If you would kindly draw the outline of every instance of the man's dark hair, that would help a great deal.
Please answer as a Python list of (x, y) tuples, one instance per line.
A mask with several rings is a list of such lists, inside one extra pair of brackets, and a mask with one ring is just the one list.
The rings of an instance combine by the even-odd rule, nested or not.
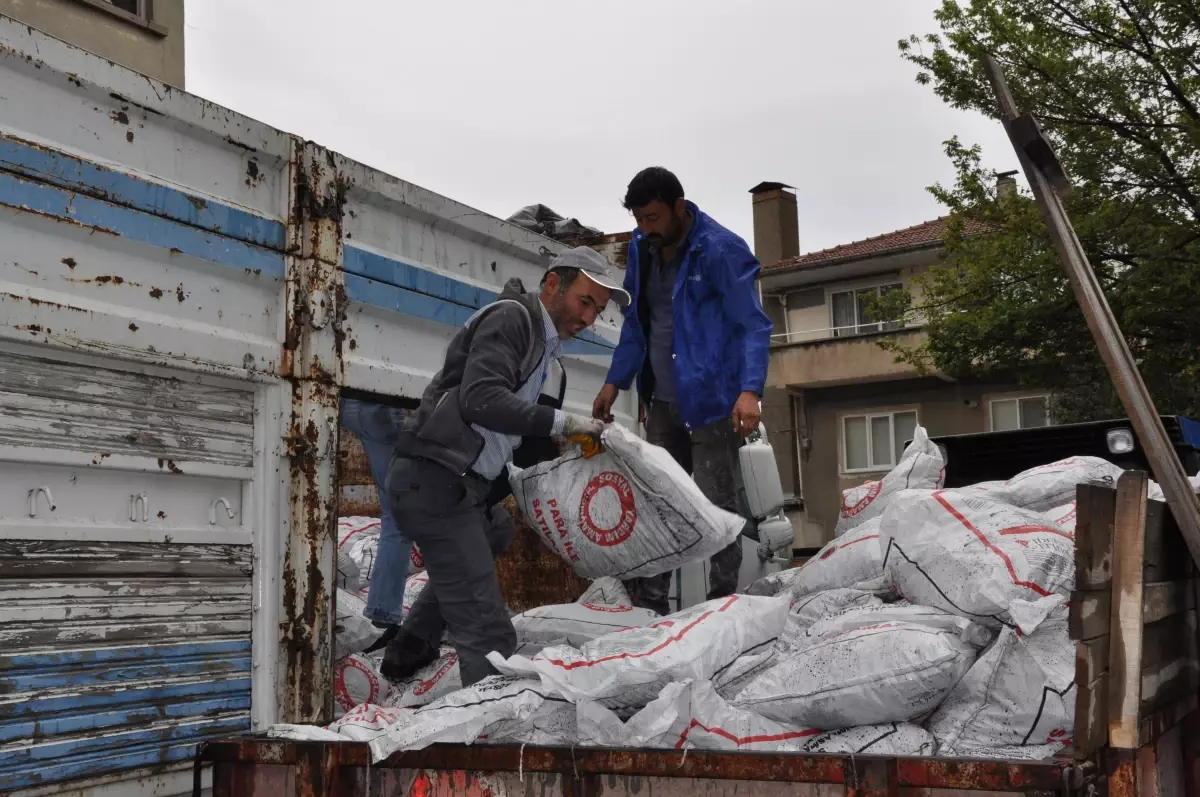
[(653, 166), (645, 169), (637, 174), (629, 184), (623, 203), (624, 208), (631, 211), (636, 208), (644, 207), (655, 200), (660, 200), (672, 209), (676, 201), (684, 196), (683, 188), (678, 178), (671, 171), (659, 166)]
[(545, 288), (547, 278), (551, 273), (558, 274), (560, 278), (559, 294), (562, 294), (566, 292), (575, 280), (581, 274), (581, 269), (570, 267), (561, 267), (548, 270), (543, 276), (539, 287)]

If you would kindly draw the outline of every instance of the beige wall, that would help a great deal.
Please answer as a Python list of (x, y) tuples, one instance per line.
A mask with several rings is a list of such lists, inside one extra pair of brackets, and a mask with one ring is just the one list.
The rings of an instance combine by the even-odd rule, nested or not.
[(901, 409), (916, 406), (918, 421), (933, 436), (987, 432), (987, 409), (985, 397), (1010, 391), (1012, 387), (992, 385), (964, 385), (931, 378), (842, 388), (804, 391), (805, 423), (804, 432), (811, 442), (802, 467), (803, 494), (807, 519), (817, 526), (824, 540), (831, 539), (840, 510), (841, 492), (871, 479), (878, 479), (887, 472), (842, 474), (840, 446), (840, 416), (863, 411)]
[[(819, 341), (780, 345), (773, 348), (770, 355), (767, 385), (781, 388), (792, 386), (802, 388), (824, 387), (909, 378), (917, 375), (915, 368), (908, 364), (895, 362), (895, 355), (877, 346), (880, 335), (866, 335), (852, 338), (835, 338)], [(915, 346), (924, 341), (924, 333), (919, 330), (907, 330), (891, 334), (905, 346)]]
[(184, 88), (184, 0), (153, 0), (153, 30), (97, 7), (104, 5), (103, 0), (0, 0), (0, 13), (9, 16), (88, 51), (180, 88)]

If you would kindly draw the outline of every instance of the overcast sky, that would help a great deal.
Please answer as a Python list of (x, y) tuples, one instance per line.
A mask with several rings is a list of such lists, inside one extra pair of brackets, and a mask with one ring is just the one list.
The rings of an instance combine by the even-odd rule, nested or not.
[(924, 187), (953, 177), (941, 143), (953, 134), (984, 146), (985, 164), (1002, 171), (1017, 166), (998, 123), (951, 109), (914, 80), (915, 69), (898, 57), (897, 39), (935, 31), (936, 0), (441, 0), (187, 0), (187, 86), (190, 91), (494, 215), (506, 217), (524, 205), (540, 202), (608, 233), (633, 227), (620, 202), (629, 179), (644, 165), (664, 165), (679, 175), (689, 199), (752, 243), (750, 187), (766, 179), (798, 187), (801, 251), (811, 251), (925, 221), (944, 213)]

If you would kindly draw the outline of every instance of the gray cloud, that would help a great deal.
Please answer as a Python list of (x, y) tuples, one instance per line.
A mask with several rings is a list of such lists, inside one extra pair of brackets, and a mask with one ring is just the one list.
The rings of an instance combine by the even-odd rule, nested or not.
[(801, 250), (810, 251), (920, 222), (944, 212), (923, 188), (953, 175), (940, 144), (953, 134), (983, 145), (988, 166), (1015, 169), (1015, 159), (998, 123), (949, 108), (913, 79), (916, 71), (897, 56), (897, 39), (934, 31), (937, 0), (612, 0), (588, 3), (541, 0), (414, 2), (410, 0), (349, 0), (335, 5), (313, 0), (188, 0), (187, 79), (190, 91), (500, 217), (537, 201), (609, 232), (631, 228), (633, 222), (618, 202), (630, 177), (644, 165), (663, 164), (678, 173), (689, 196), (720, 221), (751, 240), (750, 187), (763, 180), (780, 180), (799, 188)]

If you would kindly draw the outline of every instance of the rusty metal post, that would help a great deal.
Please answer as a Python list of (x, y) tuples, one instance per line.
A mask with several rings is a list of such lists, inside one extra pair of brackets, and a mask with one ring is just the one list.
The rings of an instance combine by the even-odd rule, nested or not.
[(297, 143), (291, 165), (292, 177), (287, 259), (285, 340), (281, 355), (281, 372), (292, 386), (291, 418), (284, 445), (290, 468), (289, 517), (282, 578), (280, 714), (282, 722), (317, 723), (332, 719), (334, 559), (337, 508), (336, 479), (340, 385), (342, 381), (342, 319), (345, 305), (342, 268), (342, 218), (346, 189), (344, 179), (337, 173), (331, 153), (310, 142)]
[(1194, 560), (1200, 566), (1200, 504), (1179, 461), (1132, 355), (1059, 197), (1070, 190), (1070, 183), (1052, 147), (1031, 115), (1019, 113), (998, 63), (985, 53), (982, 58), (983, 67), (996, 95), (1000, 116), (1045, 220), (1078, 302), (1124, 408), (1146, 452), (1154, 475), (1160, 485)]

